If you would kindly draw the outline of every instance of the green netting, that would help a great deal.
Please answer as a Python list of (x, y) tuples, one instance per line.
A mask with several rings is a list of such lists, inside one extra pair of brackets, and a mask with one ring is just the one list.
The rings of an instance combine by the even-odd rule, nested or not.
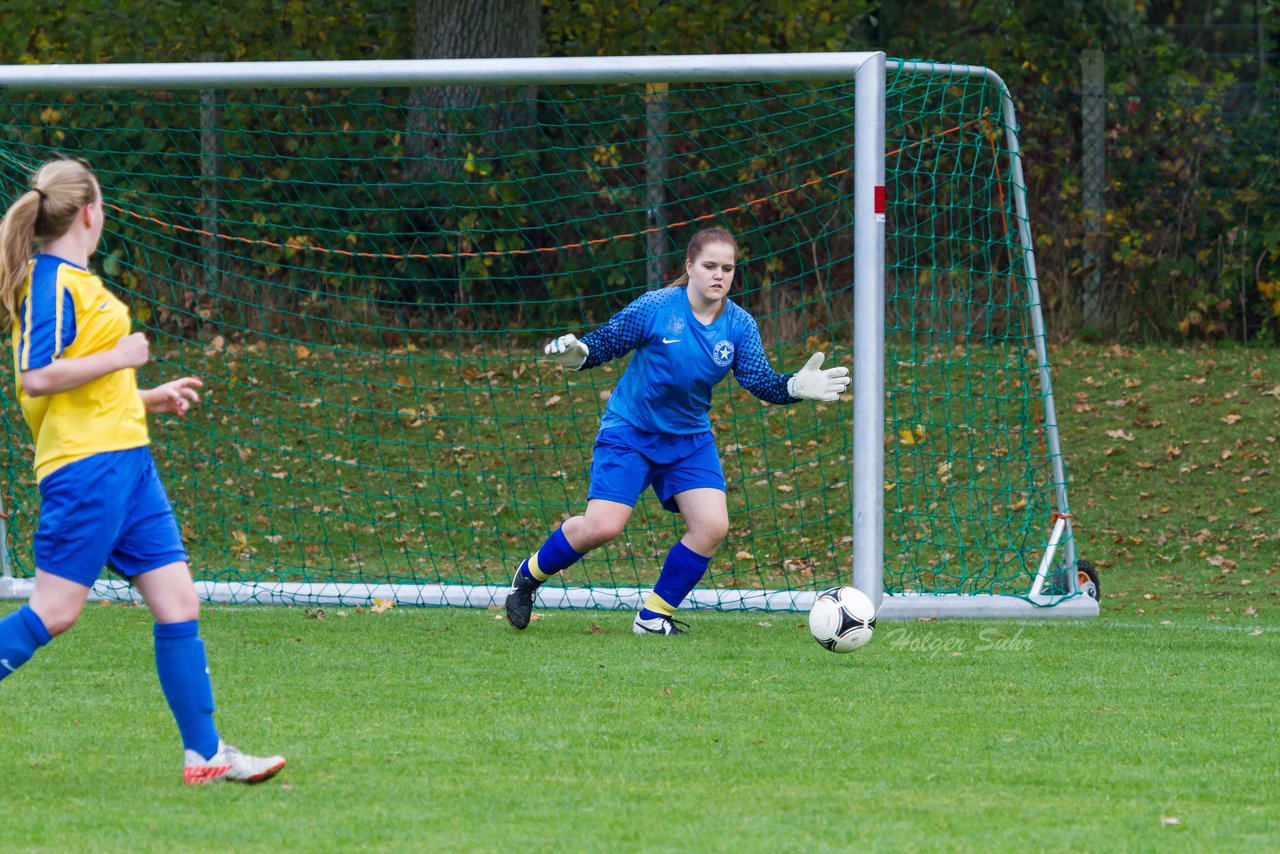
[[(606, 399), (626, 362), (574, 376), (534, 357), (547, 337), (589, 328), (678, 271), (687, 237), (709, 221), (729, 226), (745, 250), (734, 297), (755, 315), (776, 368), (793, 371), (818, 346), (846, 366), (852, 355), (852, 84), (749, 84), (433, 89), (0, 94), (0, 187), (7, 205), (38, 164), (58, 152), (87, 158), (101, 179), (110, 217), (95, 269), (127, 297), (158, 358), (140, 373), (144, 385), (191, 373), (206, 381), (205, 403), (185, 421), (152, 419), (155, 448), (200, 580), (505, 585), (513, 565), (585, 502), (591, 443)], [(889, 591), (1026, 593), (1044, 547), (1054, 505), (1028, 315), (1029, 288), (1018, 243), (998, 92), (980, 80), (899, 71), (889, 80), (886, 585)], [(847, 582), (851, 561), (851, 405), (768, 406), (728, 382), (717, 391), (712, 416), (728, 480), (731, 532), (703, 587), (804, 591)], [(680, 528), (647, 494), (624, 535), (563, 575), (562, 584), (608, 590), (649, 585)], [(3, 387), (11, 558), (17, 575), (31, 575), (30, 541), (38, 510), (28, 437), (8, 383)]]

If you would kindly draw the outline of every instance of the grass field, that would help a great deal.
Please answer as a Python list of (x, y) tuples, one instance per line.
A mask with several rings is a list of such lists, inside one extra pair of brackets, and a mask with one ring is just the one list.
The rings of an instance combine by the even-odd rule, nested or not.
[(181, 787), (177, 736), (153, 674), (148, 614), (136, 606), (92, 605), (80, 624), (0, 688), (0, 848), (7, 850), (627, 850), (759, 851), (938, 850), (1270, 850), (1280, 847), (1280, 745), (1275, 737), (1275, 686), (1280, 680), (1280, 484), (1274, 472), (1280, 421), (1280, 353), (1264, 350), (1131, 349), (1074, 345), (1054, 351), (1055, 379), (1081, 553), (1103, 568), (1102, 617), (1091, 622), (884, 622), (870, 646), (851, 656), (832, 656), (809, 639), (802, 614), (694, 614), (692, 635), (678, 639), (634, 638), (625, 612), (549, 612), (519, 635), (489, 611), (207, 608), (203, 619), (224, 735), (249, 751), (286, 753), (291, 764), (279, 778), (255, 789)]
[(204, 619), (224, 734), (251, 750), (284, 752), (291, 764), (279, 778), (255, 789), (180, 786), (176, 734), (152, 673), (148, 616), (139, 607), (104, 606), (5, 684), (0, 724), (0, 834), (6, 850), (670, 850), (717, 851), (980, 850), (1267, 850), (1280, 845), (1280, 816), (1275, 807), (1280, 765), (1271, 688), (1280, 678), (1280, 627), (1274, 619), (1137, 618), (1109, 615), (1094, 624), (886, 623), (870, 646), (851, 657), (832, 656), (808, 639), (801, 615), (698, 615), (694, 635), (674, 641), (630, 636), (628, 614), (551, 612), (520, 636), (485, 611), (414, 610), (308, 617), (302, 609), (209, 608)]

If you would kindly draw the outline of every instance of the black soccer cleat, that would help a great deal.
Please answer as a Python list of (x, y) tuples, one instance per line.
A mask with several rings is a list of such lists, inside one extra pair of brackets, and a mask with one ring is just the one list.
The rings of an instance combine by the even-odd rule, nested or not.
[(523, 572), (526, 563), (523, 559), (518, 566), (513, 577), (511, 587), (508, 592), (505, 603), (506, 612), (509, 623), (516, 629), (521, 630), (527, 627), (531, 620), (533, 607), (537, 589), (541, 586), (541, 582), (534, 579)]

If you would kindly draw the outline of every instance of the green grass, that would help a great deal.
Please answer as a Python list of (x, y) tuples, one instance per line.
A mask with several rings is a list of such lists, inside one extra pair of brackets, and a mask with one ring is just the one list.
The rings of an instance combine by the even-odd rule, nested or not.
[(1269, 686), (1280, 680), (1280, 627), (1274, 619), (1137, 618), (1109, 613), (1095, 623), (883, 623), (871, 645), (852, 656), (832, 656), (809, 640), (802, 615), (694, 615), (694, 634), (680, 639), (633, 638), (627, 613), (554, 612), (518, 635), (487, 611), (399, 608), (378, 614), (328, 608), (319, 620), (300, 609), (207, 608), (204, 623), (224, 733), (249, 750), (284, 752), (291, 764), (279, 778), (256, 788), (180, 786), (176, 734), (152, 673), (148, 615), (142, 608), (92, 606), (79, 625), (4, 684), (0, 725), (0, 834), (7, 850), (668, 850), (723, 851), (976, 850), (1262, 850), (1280, 845), (1280, 814), (1274, 810), (1280, 764)]
[(321, 619), (303, 609), (207, 608), (203, 619), (224, 733), (250, 751), (283, 751), (291, 761), (282, 778), (255, 789), (180, 787), (177, 735), (153, 675), (148, 615), (136, 607), (92, 606), (78, 626), (0, 688), (0, 848), (57, 850), (502, 850), (1021, 850), (1266, 850), (1280, 847), (1280, 761), (1271, 688), (1280, 678), (1280, 479), (1277, 475), (1280, 356), (1275, 350), (1069, 347), (1052, 352), (1079, 553), (1102, 567), (1102, 617), (1091, 622), (885, 622), (870, 645), (852, 656), (832, 656), (811, 643), (801, 614), (694, 614), (692, 636), (676, 639), (632, 638), (625, 612), (549, 612), (519, 635), (488, 611), (395, 608), (382, 614), (326, 608)]
[(1107, 593), (1104, 610), (1119, 614), (1199, 614), (1212, 620), (1248, 609), (1267, 613), (1280, 602), (1280, 367), (1280, 351), (1272, 349), (1074, 347), (1059, 348), (1052, 356), (1064, 455), (1071, 473), (1070, 492), (1080, 554), (1099, 564)]

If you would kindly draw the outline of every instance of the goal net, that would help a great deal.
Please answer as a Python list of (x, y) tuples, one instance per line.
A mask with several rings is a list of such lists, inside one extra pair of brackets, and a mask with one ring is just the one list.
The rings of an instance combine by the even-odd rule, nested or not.
[[(8, 205), (41, 162), (61, 154), (86, 159), (102, 182), (109, 223), (92, 267), (129, 302), (156, 358), (139, 373), (143, 386), (190, 374), (205, 380), (204, 402), (185, 420), (152, 418), (153, 447), (204, 595), (223, 601), (357, 604), (375, 599), (482, 606), (500, 605), (514, 565), (585, 503), (593, 434), (626, 360), (576, 375), (538, 358), (545, 339), (598, 325), (640, 294), (675, 278), (690, 234), (709, 223), (730, 228), (743, 250), (732, 297), (755, 316), (774, 367), (791, 373), (817, 348), (851, 368), (865, 357), (855, 344), (855, 131), (860, 121), (852, 73), (797, 73), (784, 63), (743, 72), (598, 74), (608, 63), (541, 60), (454, 63), (468, 74), (367, 74), (404, 63), (304, 63), (260, 77), (212, 74), (234, 66), (135, 66), (104, 84), (93, 66), (0, 89), (0, 195)], [(1079, 608), (1069, 516), (1007, 92), (991, 73), (890, 60), (884, 84), (884, 421), (875, 490), (883, 507), (882, 582), (888, 609), (896, 602), (988, 601), (1065, 614)], [(716, 390), (711, 416), (727, 479), (731, 531), (693, 600), (694, 607), (806, 609), (816, 591), (850, 581), (856, 533), (854, 423), (863, 409), (850, 403), (767, 406), (729, 381)], [(543, 587), (542, 605), (634, 608), (683, 528), (646, 494), (623, 535)], [(9, 588), (33, 576), (30, 544), (40, 505), (31, 470), (31, 444), (8, 381), (2, 387)], [(100, 596), (132, 595), (104, 574)]]

